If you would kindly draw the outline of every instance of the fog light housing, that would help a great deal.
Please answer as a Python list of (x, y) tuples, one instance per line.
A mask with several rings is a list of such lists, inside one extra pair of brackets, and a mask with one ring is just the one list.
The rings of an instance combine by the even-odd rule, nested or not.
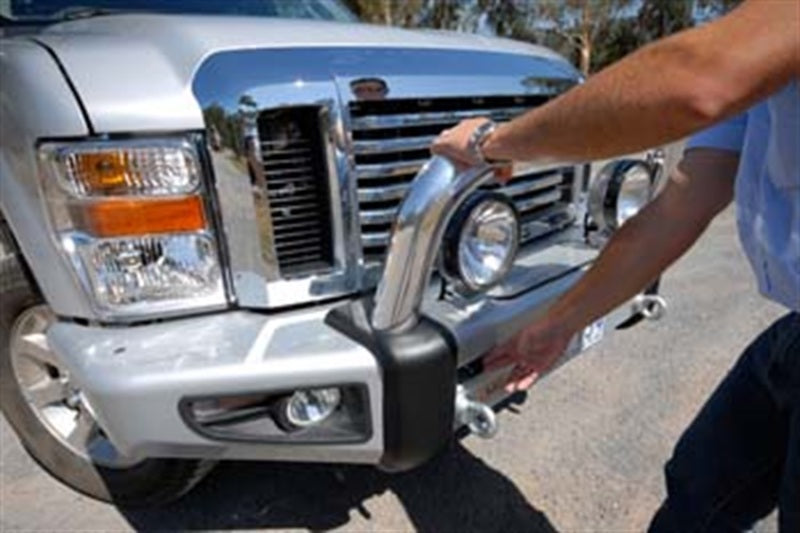
[(469, 292), (474, 292), (486, 290), (497, 284), (509, 271), (517, 254), (519, 243), (520, 227), (518, 213), (508, 197), (500, 193), (481, 192), (470, 197), (454, 215), (445, 234), (442, 272), (453, 283)]
[(331, 416), (341, 403), (341, 392), (339, 388), (321, 388), (317, 389), (302, 389), (296, 391), (281, 403), (278, 414), (281, 419), (282, 424), (294, 428), (304, 428), (319, 424)]
[(618, 229), (630, 218), (639, 212), (652, 198), (654, 190), (656, 173), (651, 165), (642, 160), (624, 159), (607, 164), (599, 173), (590, 188), (588, 206), (590, 216), (601, 232), (608, 234)]

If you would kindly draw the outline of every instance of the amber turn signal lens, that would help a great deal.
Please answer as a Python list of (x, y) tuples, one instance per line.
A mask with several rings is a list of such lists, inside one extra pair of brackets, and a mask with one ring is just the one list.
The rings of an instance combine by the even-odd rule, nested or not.
[(206, 223), (202, 201), (197, 195), (178, 199), (116, 200), (99, 201), (74, 207), (75, 211), (73, 215), (80, 229), (94, 236), (101, 237), (114, 237), (164, 233), (197, 231), (205, 229)]
[(199, 188), (201, 176), (197, 154), (192, 144), (179, 139), (163, 139), (157, 142), (137, 140), (112, 142), (102, 141), (71, 145), (48, 145), (41, 149), (53, 165), (55, 175), (65, 191), (74, 197), (149, 196), (170, 197), (193, 194)]
[(122, 152), (107, 151), (107, 152), (88, 153), (76, 154), (73, 158), (74, 172), (83, 182), (83, 189), (98, 193), (108, 192), (125, 187), (130, 164), (126, 153)]

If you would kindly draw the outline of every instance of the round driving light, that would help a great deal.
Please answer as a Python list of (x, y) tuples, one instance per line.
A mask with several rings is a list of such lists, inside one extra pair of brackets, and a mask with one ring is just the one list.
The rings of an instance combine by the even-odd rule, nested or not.
[(485, 290), (499, 282), (509, 271), (516, 256), (519, 244), (519, 220), (516, 210), (507, 196), (497, 193), (482, 193), (472, 196), (456, 213), (451, 221), (445, 236), (444, 265), (443, 271), (447, 277), (471, 291)]
[(319, 389), (308, 389), (295, 391), (284, 404), (284, 415), (287, 421), (292, 425), (299, 428), (307, 427), (320, 423), (331, 415), (339, 405), (341, 400), (341, 391), (337, 388), (321, 388)]
[(601, 170), (592, 184), (589, 194), (589, 213), (599, 228), (607, 233), (618, 229), (623, 223), (636, 214), (652, 199), (655, 173), (649, 164), (641, 160), (620, 160), (608, 164)]
[(624, 222), (636, 214), (649, 202), (652, 192), (652, 181), (650, 169), (642, 165), (636, 165), (626, 172), (619, 189), (616, 211), (616, 217), (617, 227), (621, 226)]

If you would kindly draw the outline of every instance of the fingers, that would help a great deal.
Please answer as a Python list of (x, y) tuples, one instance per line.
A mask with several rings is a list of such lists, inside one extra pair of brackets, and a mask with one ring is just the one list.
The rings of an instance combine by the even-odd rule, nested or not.
[(540, 375), (538, 372), (531, 372), (519, 380), (516, 384), (516, 390), (519, 391), (526, 390), (532, 386), (538, 379)]
[(468, 119), (451, 128), (442, 131), (439, 136), (435, 139), (431, 146), (432, 153), (446, 157), (458, 165), (460, 170), (477, 165), (481, 163), (480, 159), (474, 154), (470, 146), (470, 139), (474, 131), (479, 125), (487, 120), (486, 118), (478, 118), (476, 119)]
[(520, 364), (515, 367), (508, 379), (508, 382), (506, 386), (506, 391), (511, 393), (528, 389), (533, 385), (540, 375), (540, 373), (534, 368), (524, 364)]

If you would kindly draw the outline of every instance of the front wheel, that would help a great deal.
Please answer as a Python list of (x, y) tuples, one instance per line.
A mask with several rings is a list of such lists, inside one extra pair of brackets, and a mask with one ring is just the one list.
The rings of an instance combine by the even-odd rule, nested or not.
[(0, 403), (4, 415), (34, 459), (55, 477), (72, 488), (97, 499), (127, 506), (148, 506), (162, 504), (173, 500), (188, 492), (210, 469), (212, 462), (170, 459), (149, 459), (134, 461), (118, 453), (97, 422), (90, 403), (70, 377), (69, 373), (48, 345), (46, 331), (56, 321), (53, 313), (34, 293), (23, 272), (18, 254), (6, 224), (0, 219), (0, 343)]

